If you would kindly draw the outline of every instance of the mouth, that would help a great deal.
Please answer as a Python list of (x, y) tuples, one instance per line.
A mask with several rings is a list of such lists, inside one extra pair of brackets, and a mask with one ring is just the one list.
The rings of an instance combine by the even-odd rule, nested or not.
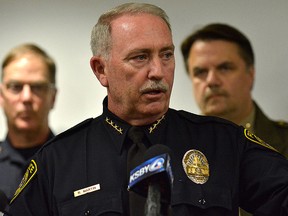
[(212, 98), (219, 97), (223, 97), (223, 95), (221, 94), (214, 94), (210, 95), (206, 98)]
[(146, 90), (142, 91), (142, 95), (145, 96), (146, 99), (150, 101), (157, 101), (161, 100), (161, 99), (165, 93), (167, 91), (160, 89), (144, 89)]
[(220, 98), (224, 98), (226, 96), (223, 94), (213, 94), (208, 96), (207, 96), (205, 100), (205, 101), (216, 100)]
[(157, 97), (163, 97), (161, 96), (167, 92), (167, 90), (166, 89), (156, 88), (149, 88), (144, 90), (143, 89), (142, 94), (148, 96), (155, 98), (155, 97), (159, 98)]
[(141, 94), (146, 96), (148, 100), (149, 99), (153, 100), (158, 100), (165, 95), (169, 88), (167, 87), (169, 86), (161, 82), (151, 82), (149, 83), (148, 83), (141, 88), (140, 87), (140, 92)]
[(164, 91), (159, 89), (154, 89), (156, 90), (147, 90), (142, 93), (146, 94), (157, 95), (157, 94), (164, 93)]
[(31, 118), (32, 114), (32, 112), (28, 111), (23, 111), (18, 113), (18, 117), (22, 119), (27, 119)]

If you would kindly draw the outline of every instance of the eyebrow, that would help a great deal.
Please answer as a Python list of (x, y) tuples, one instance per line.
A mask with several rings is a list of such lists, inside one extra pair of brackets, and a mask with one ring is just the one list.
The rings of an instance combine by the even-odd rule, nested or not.
[(170, 50), (174, 51), (175, 50), (175, 46), (172, 44), (172, 45), (164, 47), (161, 49), (159, 50), (162, 51)]
[[(129, 54), (130, 53), (145, 52), (147, 53), (148, 52), (152, 52), (150, 51), (154, 49), (146, 48), (137, 48), (130, 50)], [(169, 45), (171, 46), (166, 46), (160, 49), (161, 53), (163, 51), (170, 50), (174, 51), (175, 50), (175, 46), (173, 45)]]
[(216, 66), (216, 68), (222, 67), (225, 66), (235, 66), (236, 64), (234, 62), (230, 61), (225, 61), (221, 63)]
[(45, 80), (37, 81), (31, 81), (25, 82), (27, 81), (21, 81), (13, 79), (10, 80), (4, 83), (10, 83), (25, 84), (49, 84), (50, 82)]

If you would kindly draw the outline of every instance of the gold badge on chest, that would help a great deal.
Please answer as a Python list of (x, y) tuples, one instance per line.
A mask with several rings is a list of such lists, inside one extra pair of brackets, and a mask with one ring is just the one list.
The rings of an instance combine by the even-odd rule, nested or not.
[(208, 161), (206, 157), (202, 152), (198, 150), (193, 149), (188, 151), (187, 151), (183, 157), (182, 162), (183, 167), (186, 174), (188, 178), (197, 184), (203, 184), (207, 182), (209, 177), (209, 166)]

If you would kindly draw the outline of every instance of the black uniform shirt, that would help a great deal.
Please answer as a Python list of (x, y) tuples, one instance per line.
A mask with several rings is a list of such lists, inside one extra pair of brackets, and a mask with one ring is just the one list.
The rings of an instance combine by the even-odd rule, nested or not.
[[(151, 125), (143, 126), (150, 143), (167, 145), (173, 152), (172, 167), (174, 179), (171, 203), (174, 216), (221, 216), (238, 216), (238, 205), (255, 213), (255, 215), (288, 215), (288, 163), (286, 159), (248, 131), (239, 126), (219, 118), (199, 116), (182, 111), (170, 109), (163, 117)], [(57, 136), (44, 146), (33, 159), (13, 199), (10, 211), (13, 216), (23, 215), (27, 216), (34, 215), (48, 216), (99, 215), (129, 215), (127, 211), (128, 207), (126, 166), (127, 148), (125, 138), (128, 130), (131, 126), (118, 118), (107, 110), (107, 100), (104, 100), (104, 113), (97, 118), (87, 120), (75, 127)]]

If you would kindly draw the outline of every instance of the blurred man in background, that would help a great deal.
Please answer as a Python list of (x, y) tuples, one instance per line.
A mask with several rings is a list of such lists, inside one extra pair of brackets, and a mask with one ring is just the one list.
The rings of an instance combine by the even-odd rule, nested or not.
[(31, 157), (46, 141), (54, 136), (49, 126), (48, 118), (50, 111), (54, 106), (57, 91), (55, 86), (56, 82), (55, 76), (56, 72), (56, 68), (55, 63), (51, 57), (43, 50), (34, 44), (22, 44), (12, 49), (7, 55), (2, 62), (2, 71), (0, 89), (0, 103), (4, 111), (7, 123), (7, 135), (5, 140), (0, 143), (0, 188), (10, 200), (21, 180)]

